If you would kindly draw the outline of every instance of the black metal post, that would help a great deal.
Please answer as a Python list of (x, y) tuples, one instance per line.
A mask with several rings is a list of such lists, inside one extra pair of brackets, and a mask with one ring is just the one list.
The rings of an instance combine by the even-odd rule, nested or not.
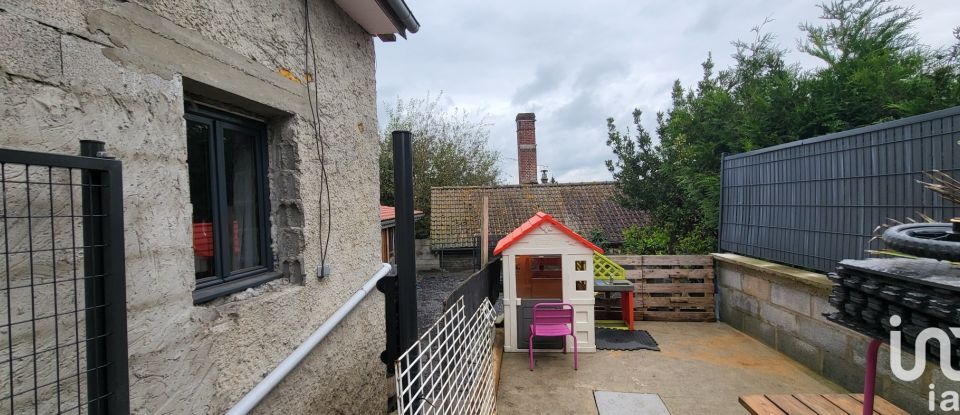
[[(103, 236), (102, 215), (104, 211), (101, 198), (102, 189), (104, 185), (102, 175), (96, 171), (85, 169), (81, 172), (82, 195), (82, 212), (84, 279), (86, 357), (87, 355), (87, 389), (88, 411), (92, 414), (106, 414), (106, 402), (99, 398), (107, 392), (106, 376), (102, 368), (107, 362), (102, 334), (105, 330), (105, 316), (101, 305), (105, 302), (102, 287), (103, 264), (102, 257)], [(81, 140), (81, 156), (94, 157), (105, 149), (103, 141)]]
[(718, 214), (717, 245), (717, 252), (719, 253), (723, 252), (722, 243), (723, 214), (724, 202), (724, 186), (723, 188), (725, 171), (725, 160), (727, 153), (721, 153), (719, 185), (720, 187), (719, 199)]
[(399, 322), (399, 346), (401, 351), (406, 350), (417, 340), (417, 306), (414, 227), (412, 138), (410, 131), (393, 131), (392, 136), (393, 144), (395, 205), (396, 219), (395, 252), (397, 271)]
[[(83, 169), (81, 174), (83, 227), (85, 322), (86, 326), (87, 382), (88, 411), (92, 414), (129, 414), (126, 308), (122, 194), (122, 171), (120, 161), (110, 161), (104, 170)], [(81, 156), (108, 159), (103, 141), (81, 140)]]

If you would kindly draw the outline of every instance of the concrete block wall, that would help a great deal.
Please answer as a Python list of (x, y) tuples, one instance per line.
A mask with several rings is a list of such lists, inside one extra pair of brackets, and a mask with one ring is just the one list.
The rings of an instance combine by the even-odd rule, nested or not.
[[(827, 302), (832, 283), (824, 275), (734, 254), (715, 254), (719, 291), (720, 320), (757, 339), (852, 392), (861, 393), (863, 389), (865, 357), (870, 338), (828, 321), (822, 314), (837, 311)], [(911, 413), (929, 413), (928, 402), (929, 384), (934, 383), (942, 390), (956, 390), (956, 386), (944, 378), (938, 367), (928, 362), (923, 377), (913, 382), (903, 382), (893, 376), (890, 369), (889, 346), (883, 345), (878, 356), (877, 381), (877, 393)], [(905, 366), (913, 367), (913, 355), (904, 354)], [(762, 393), (762, 386), (758, 385), (758, 393)]]
[(415, 242), (416, 266), (418, 271), (435, 270), (440, 270), (440, 258), (431, 250), (430, 239), (416, 239)]
[(445, 271), (466, 271), (475, 269), (474, 256), (472, 252), (468, 251), (444, 251), (435, 253), (439, 261), (440, 268)]

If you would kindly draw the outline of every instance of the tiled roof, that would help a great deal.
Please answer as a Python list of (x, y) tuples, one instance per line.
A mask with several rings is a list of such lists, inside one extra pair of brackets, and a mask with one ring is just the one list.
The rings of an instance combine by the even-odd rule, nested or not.
[[(392, 226), (396, 216), (395, 211), (395, 207), (389, 206), (379, 205), (379, 213), (382, 226), (383, 225), (388, 225)], [(415, 210), (414, 213), (415, 218), (418, 218), (424, 216), (422, 211)]]
[(498, 255), (504, 250), (544, 223), (549, 223), (565, 234), (569, 236), (585, 246), (599, 253), (604, 253), (603, 249), (595, 245), (561, 223), (552, 218), (550, 215), (540, 211), (535, 215), (498, 241), (494, 251), (494, 255)]
[(588, 237), (595, 231), (600, 231), (608, 242), (615, 244), (622, 243), (623, 230), (633, 225), (646, 225), (648, 216), (643, 212), (623, 208), (612, 199), (617, 191), (613, 182), (590, 182), (585, 183), (521, 185), (482, 187), (478, 186), (458, 187), (437, 187), (431, 189), (431, 248), (436, 249), (472, 248), (480, 226), (482, 195), (489, 196), (490, 233), (492, 242), (512, 231), (540, 211), (547, 212), (557, 220), (581, 235)]

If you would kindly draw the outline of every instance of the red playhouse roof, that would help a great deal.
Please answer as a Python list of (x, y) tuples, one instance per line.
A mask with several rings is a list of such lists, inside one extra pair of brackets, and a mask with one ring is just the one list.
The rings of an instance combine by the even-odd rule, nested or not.
[(494, 255), (498, 255), (504, 250), (544, 223), (550, 223), (558, 229), (585, 246), (599, 253), (604, 253), (603, 249), (592, 243), (556, 220), (550, 215), (543, 212), (538, 212), (537, 214), (498, 241), (494, 251)]

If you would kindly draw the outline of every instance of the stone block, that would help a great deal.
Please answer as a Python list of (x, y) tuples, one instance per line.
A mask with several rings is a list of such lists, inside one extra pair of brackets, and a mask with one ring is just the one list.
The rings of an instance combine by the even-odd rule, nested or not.
[(846, 351), (850, 345), (848, 332), (842, 328), (834, 324), (824, 323), (814, 319), (802, 316), (798, 316), (798, 336), (805, 341), (818, 347), (825, 351), (838, 353), (842, 353)]
[(760, 303), (760, 313), (761, 319), (777, 327), (779, 327), (791, 333), (796, 333), (798, 325), (797, 320), (797, 316), (791, 312), (769, 303)]
[(744, 316), (743, 321), (743, 326), (741, 330), (751, 336), (772, 347), (776, 347), (777, 332), (775, 327), (753, 316)]
[(62, 74), (61, 69), (60, 34), (54, 29), (30, 20), (5, 14), (0, 14), (0, 33), (4, 34), (0, 40), (0, 70), (10, 73), (47, 82), (58, 82)]
[(757, 299), (751, 296), (745, 294), (739, 291), (728, 289), (722, 289), (720, 296), (722, 302), (729, 303), (731, 307), (734, 307), (750, 315), (757, 315), (759, 312), (759, 303)]
[(103, 52), (103, 46), (71, 35), (64, 35), (59, 40), (62, 44), (62, 68), (65, 81), (69, 83), (72, 89), (97, 94), (110, 94), (140, 96), (159, 92), (172, 100), (180, 100), (181, 92), (181, 87), (178, 79), (164, 79), (156, 75), (142, 73), (135, 68), (122, 66), (105, 56)]
[(741, 282), (742, 276), (740, 272), (734, 270), (727, 266), (721, 266), (718, 271), (719, 271), (720, 285), (738, 290), (742, 290), (742, 286)]
[(747, 274), (743, 274), (742, 277), (742, 290), (748, 294), (753, 296), (761, 300), (769, 300), (770, 296), (770, 284), (767, 280)]
[(818, 372), (822, 371), (822, 353), (820, 349), (792, 335), (780, 332), (777, 337), (777, 349), (803, 365), (813, 370)]
[[(923, 393), (916, 392), (915, 390), (903, 388), (896, 385), (888, 385), (885, 379), (878, 379), (877, 384), (878, 393), (882, 395), (887, 400), (911, 414), (920, 414), (943, 413), (936, 410), (930, 411), (928, 405), (928, 389)], [(938, 391), (943, 391), (947, 388), (941, 387)], [(955, 386), (949, 390), (956, 390)], [(925, 389), (928, 386), (924, 385)]]
[(743, 324), (744, 314), (742, 311), (735, 308), (728, 302), (720, 302), (720, 321), (724, 322), (733, 327), (739, 329), (743, 329)]
[(822, 356), (822, 369), (821, 373), (826, 377), (848, 390), (855, 391), (863, 391), (864, 370), (862, 365), (858, 365), (853, 363), (846, 353), (842, 353), (824, 352)]
[(811, 295), (812, 299), (811, 303), (812, 307), (811, 315), (814, 319), (825, 322), (829, 322), (824, 316), (825, 313), (833, 313), (837, 311), (837, 309), (828, 303), (828, 298), (816, 295)]
[(771, 284), (771, 301), (775, 304), (791, 310), (803, 315), (811, 315), (811, 296), (809, 293), (786, 286), (778, 284)]

